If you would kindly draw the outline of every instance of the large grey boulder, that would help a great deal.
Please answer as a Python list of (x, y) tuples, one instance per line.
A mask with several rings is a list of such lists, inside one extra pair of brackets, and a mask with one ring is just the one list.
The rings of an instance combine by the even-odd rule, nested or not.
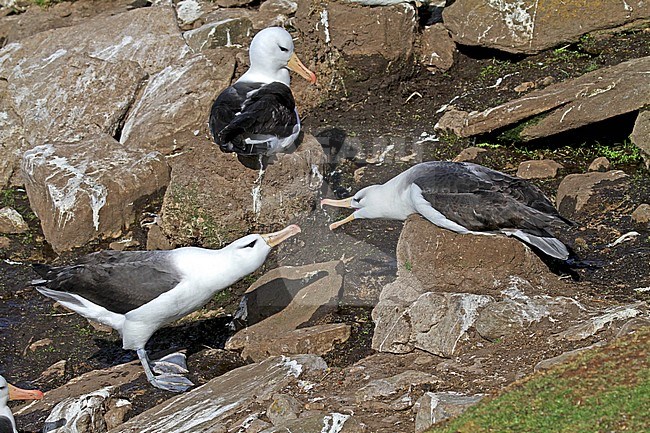
[[(539, 258), (521, 242), (501, 236), (460, 235), (437, 227), (418, 215), (413, 215), (407, 220), (399, 240), (397, 249), (398, 279), (384, 288), (372, 315), (375, 325), (372, 347), (381, 352), (408, 353), (417, 348), (446, 358), (454, 355), (461, 340), (465, 338), (469, 329), (477, 326), (477, 320), (483, 316), (483, 328), (493, 327), (493, 314), (488, 320), (483, 312), (496, 302), (512, 298), (521, 298), (510, 302), (510, 313), (518, 323), (515, 333), (534, 321), (538, 321), (550, 313), (551, 308), (541, 301), (539, 305), (521, 299), (527, 292), (542, 295), (563, 293), (562, 286)], [(546, 313), (534, 316), (537, 309)]]
[(251, 407), (271, 400), (275, 395), (289, 385), (294, 384), (306, 373), (323, 372), (328, 368), (322, 358), (312, 355), (298, 355), (290, 357), (273, 357), (256, 364), (247, 365), (228, 372), (195, 389), (175, 397), (131, 419), (110, 433), (169, 433), (176, 432), (193, 433), (213, 431), (227, 431), (233, 425), (233, 418), (237, 418)]
[(116, 236), (135, 221), (134, 202), (141, 198), (162, 190), (169, 183), (169, 168), (163, 156), (159, 153), (124, 148), (111, 137), (104, 134), (89, 135), (77, 142), (53, 142), (35, 147), (25, 152), (22, 163), (26, 189), (32, 209), (39, 217), (45, 238), (57, 253), (84, 245), (92, 239)]
[(481, 112), (467, 112), (456, 110), (451, 110), (445, 113), (437, 125), (437, 129), (448, 130), (462, 137), (466, 137), (490, 132), (535, 116), (540, 116), (524, 126), (518, 136), (525, 141), (548, 136), (638, 110), (650, 103), (650, 76), (647, 72), (650, 68), (650, 57), (644, 57), (623, 62), (617, 65), (590, 72), (574, 79), (561, 82), (529, 93), (522, 97), (488, 109)]
[(125, 120), (119, 142), (130, 148), (157, 150), (166, 155), (178, 149), (178, 143), (191, 142), (199, 134), (206, 134), (205, 127), (212, 102), (222, 90), (228, 86), (234, 70), (235, 60), (233, 55), (225, 50), (214, 54), (214, 60), (209, 60), (201, 54), (190, 55), (166, 67), (159, 72), (151, 76), (137, 101), (133, 106)]
[(541, 2), (537, 0), (489, 0), (458, 0), (443, 11), (445, 25), (459, 44), (497, 49), (513, 53), (535, 53), (560, 44), (577, 41), (581, 35), (597, 30), (614, 28), (650, 18), (650, 5), (645, 0), (631, 0), (622, 2), (615, 0), (604, 0), (596, 3), (556, 0), (549, 0)]

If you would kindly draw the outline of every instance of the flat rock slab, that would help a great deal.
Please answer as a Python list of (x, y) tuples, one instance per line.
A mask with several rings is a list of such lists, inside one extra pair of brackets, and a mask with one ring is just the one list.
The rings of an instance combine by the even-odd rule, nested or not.
[(560, 133), (616, 116), (638, 110), (650, 103), (650, 57), (643, 57), (591, 72), (574, 79), (551, 85), (543, 89), (532, 91), (523, 97), (480, 112), (468, 112), (451, 110), (444, 114), (437, 125), (437, 129), (448, 130), (462, 137), (467, 137), (487, 133), (536, 116), (540, 116), (523, 127), (519, 137), (525, 141)]
[(629, 176), (619, 169), (605, 172), (593, 172), (581, 174), (572, 174), (565, 177), (558, 187), (556, 198), (557, 207), (560, 213), (570, 218), (580, 215), (600, 214), (610, 205), (618, 201), (620, 203), (624, 198), (624, 193), (629, 187)]
[(323, 313), (324, 309), (336, 308), (343, 280), (340, 272), (337, 268), (338, 261), (296, 267), (285, 267), (277, 268), (264, 275), (247, 290), (236, 318), (252, 324), (231, 337), (226, 344), (228, 350), (241, 350), (242, 357), (258, 360), (277, 354), (292, 354), (297, 352), (324, 353), (331, 349), (335, 341), (346, 341), (351, 329), (346, 325), (339, 324), (297, 329), (312, 320), (317, 312)]
[(650, 18), (650, 4), (643, 0), (630, 0), (621, 2), (616, 0), (600, 0), (593, 8), (582, 0), (465, 0), (455, 2), (444, 10), (443, 14), (445, 26), (449, 29), (457, 43), (465, 45), (485, 47), (515, 53), (523, 53), (532, 54), (563, 43), (576, 42), (581, 35), (597, 30), (613, 28), (644, 19)]
[(134, 222), (135, 217), (133, 203), (140, 198), (150, 195), (166, 187), (169, 181), (169, 168), (163, 156), (157, 152), (146, 152), (123, 148), (110, 135), (88, 135), (85, 139), (74, 143), (56, 142), (35, 147), (24, 154), (22, 168), (31, 208), (39, 217), (45, 237), (55, 251), (60, 252), (84, 245), (92, 239), (117, 236), (125, 228)]
[(231, 426), (233, 418), (237, 419), (239, 414), (244, 413), (252, 404), (270, 401), (274, 395), (290, 384), (294, 383), (307, 371), (324, 371), (327, 367), (322, 358), (312, 355), (298, 355), (290, 357), (273, 357), (256, 364), (240, 367), (214, 379), (204, 385), (166, 401), (159, 405), (131, 419), (117, 428), (109, 433), (171, 433), (226, 432)]

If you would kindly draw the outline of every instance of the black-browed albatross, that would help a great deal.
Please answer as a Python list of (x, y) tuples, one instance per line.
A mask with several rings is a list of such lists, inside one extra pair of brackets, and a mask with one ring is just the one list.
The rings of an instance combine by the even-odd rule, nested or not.
[(10, 384), (0, 375), (0, 433), (17, 433), (15, 422), (12, 412), (7, 405), (8, 401), (19, 400), (35, 400), (43, 398), (43, 393), (38, 390), (27, 390), (19, 388)]
[(198, 309), (208, 302), (214, 294), (226, 288), (257, 269), (263, 264), (272, 247), (300, 232), (298, 225), (291, 225), (282, 230), (267, 234), (252, 234), (241, 238), (219, 250), (213, 250), (194, 247), (185, 247), (167, 251), (104, 251), (84, 256), (77, 264), (59, 267), (37, 264), (34, 268), (44, 279), (31, 281), (38, 291), (85, 317), (107, 325), (117, 330), (122, 336), (124, 349), (136, 350), (148, 380), (153, 386), (178, 393), (186, 390), (194, 384), (181, 374), (187, 373), (184, 354), (172, 354), (151, 365), (144, 346), (157, 329)]
[(250, 68), (231, 86), (227, 88), (217, 97), (212, 106), (209, 119), (209, 128), (214, 139), (223, 152), (234, 152), (240, 155), (270, 155), (284, 151), (294, 143), (300, 132), (300, 122), (290, 84), (289, 68), (314, 84), (316, 81), (316, 75), (304, 66), (294, 52), (294, 45), (290, 34), (281, 27), (269, 27), (256, 34), (251, 43), (249, 52)]
[(381, 185), (372, 185), (360, 190), (352, 197), (341, 200), (323, 199), (320, 204), (357, 209), (346, 218), (330, 225), (331, 230), (355, 219), (376, 218), (404, 220), (413, 213), (418, 213), (437, 226), (459, 233), (487, 234), (500, 232), (518, 239), (537, 248), (549, 256), (563, 260), (569, 259), (569, 252), (566, 246), (549, 232), (552, 227), (572, 223), (561, 216), (539, 189), (527, 181), (473, 163), (461, 162), (429, 161), (414, 166)]

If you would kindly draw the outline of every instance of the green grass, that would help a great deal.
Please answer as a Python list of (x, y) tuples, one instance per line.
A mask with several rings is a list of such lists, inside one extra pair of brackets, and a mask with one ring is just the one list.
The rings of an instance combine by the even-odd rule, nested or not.
[(456, 419), (442, 426), (431, 429), (428, 433), (485, 433), (490, 432), (507, 433), (522, 432), (539, 433), (564, 432), (568, 433), (625, 432), (650, 432), (650, 328), (645, 328), (610, 345), (583, 354), (572, 362), (562, 365), (542, 374), (536, 374), (510, 387), (501, 395), (481, 402)]

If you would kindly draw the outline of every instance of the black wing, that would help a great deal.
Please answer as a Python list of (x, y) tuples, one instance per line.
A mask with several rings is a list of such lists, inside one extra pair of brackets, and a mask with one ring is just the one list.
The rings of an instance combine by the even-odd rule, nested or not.
[(295, 110), (295, 101), (289, 87), (279, 82), (274, 82), (269, 84), (253, 83), (236, 83), (220, 94), (213, 104), (211, 110), (209, 123), (211, 132), (215, 141), (224, 152), (235, 152), (239, 154), (256, 154), (265, 152), (265, 147), (257, 148), (253, 145), (246, 143), (245, 139), (254, 135), (267, 135), (283, 138), (291, 135), (298, 120)]
[(14, 429), (12, 424), (9, 418), (5, 416), (0, 416), (0, 433), (13, 433)]
[(413, 182), (421, 188), (423, 197), (437, 210), (449, 219), (473, 231), (496, 231), (502, 229), (520, 229), (539, 236), (550, 236), (546, 229), (550, 226), (564, 220), (551, 203), (538, 188), (522, 179), (516, 178), (475, 164), (446, 162), (431, 162), (422, 164), (423, 168), (415, 171)]
[(35, 284), (54, 290), (76, 294), (115, 313), (124, 314), (143, 305), (175, 287), (180, 282), (181, 277), (170, 260), (170, 252), (164, 251), (103, 251), (85, 256), (76, 265), (57, 267), (37, 264), (33, 267), (46, 281), (37, 280)]

